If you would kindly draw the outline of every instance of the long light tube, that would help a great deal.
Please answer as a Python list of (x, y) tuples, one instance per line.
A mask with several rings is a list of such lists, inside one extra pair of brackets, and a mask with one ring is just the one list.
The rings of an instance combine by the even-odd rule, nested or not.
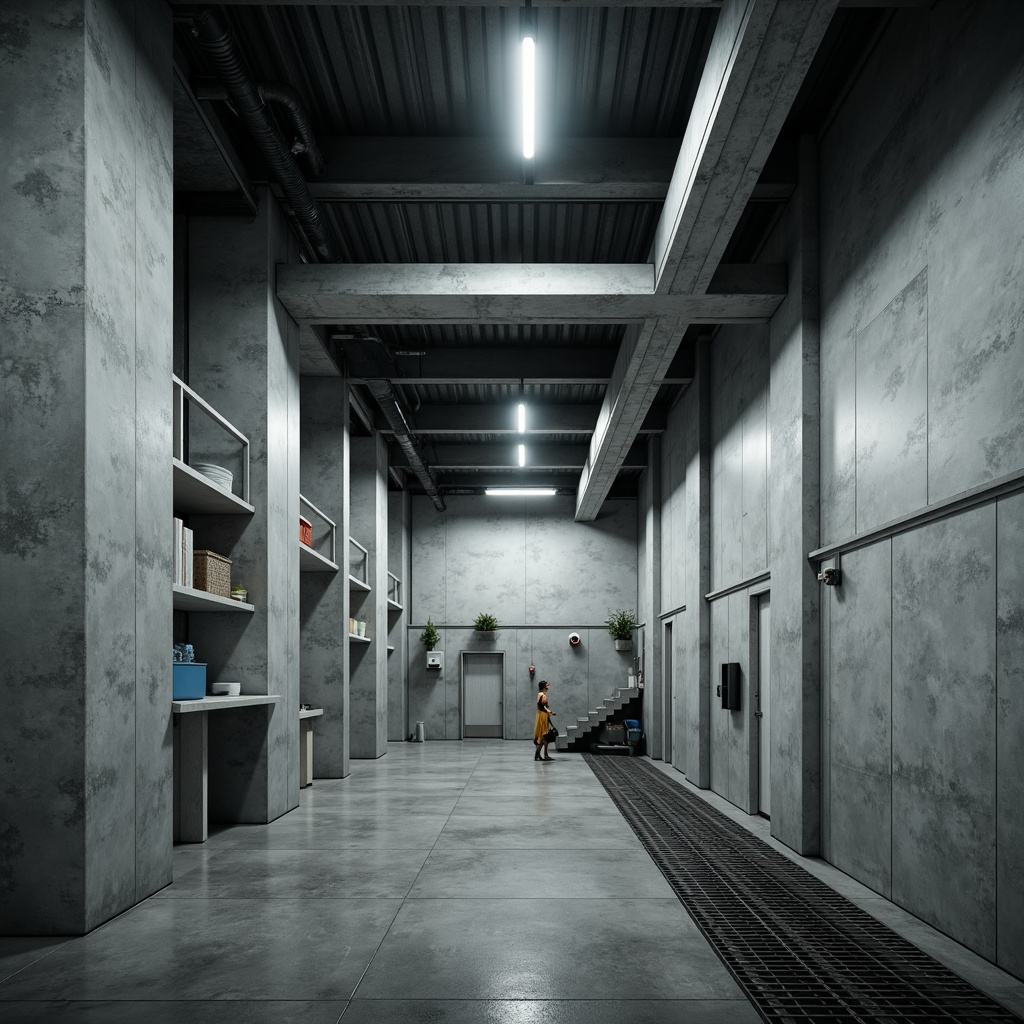
[(518, 428), (518, 432), (521, 434), (525, 433), (526, 425), (526, 411), (524, 403), (520, 403), (517, 408)]
[(556, 496), (556, 488), (510, 488), (485, 488), (485, 495), (490, 496)]
[(532, 36), (525, 36), (522, 43), (522, 95), (523, 117), (523, 158), (528, 159), (534, 158), (535, 143), (535, 43)]
[(518, 462), (520, 467), (524, 467), (526, 463), (526, 448), (524, 444), (520, 444), (518, 447)]

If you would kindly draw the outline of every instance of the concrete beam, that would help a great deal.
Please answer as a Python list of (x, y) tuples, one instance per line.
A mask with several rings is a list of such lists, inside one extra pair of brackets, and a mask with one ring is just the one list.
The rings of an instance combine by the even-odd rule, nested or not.
[(683, 336), (686, 324), (677, 320), (664, 318), (647, 320), (643, 325), (628, 330), (619, 352), (611, 384), (608, 389), (577, 491), (575, 521), (591, 521), (596, 518), (636, 438), (638, 427), (646, 415)]
[(438, 202), (485, 201), (609, 201), (664, 201), (678, 150), (678, 142), (668, 139), (563, 138), (552, 140), (536, 159), (532, 183), (524, 184), (522, 158), (501, 139), (482, 137), (328, 137), (318, 140), (327, 168), (323, 178), (310, 183), (310, 191), (319, 201), (427, 201)]
[[(422, 406), (415, 414), (415, 431), (418, 435), (443, 437), (449, 435), (483, 434), (535, 438), (550, 434), (592, 434), (601, 409), (598, 404), (568, 405), (538, 405), (527, 403), (527, 427), (525, 435), (519, 435), (516, 423), (515, 402), (504, 406), (485, 405), (471, 406)], [(668, 415), (663, 407), (652, 407), (637, 433), (654, 434), (664, 432)], [(388, 434), (390, 427), (383, 426), (380, 431)]]
[(750, 198), (793, 101), (838, 4), (838, 0), (725, 0), (717, 25), (656, 234), (653, 253), (658, 293), (701, 294), (708, 286), (741, 214)]
[(682, 319), (690, 323), (763, 323), (773, 315), (785, 293), (785, 268), (747, 267), (747, 280), (761, 282), (769, 290), (743, 293), (736, 289), (745, 271), (724, 267), (729, 291), (695, 295), (655, 294), (651, 264), (281, 264), (277, 270), (277, 295), (291, 316), (300, 324), (503, 323), (632, 323), (654, 318)]

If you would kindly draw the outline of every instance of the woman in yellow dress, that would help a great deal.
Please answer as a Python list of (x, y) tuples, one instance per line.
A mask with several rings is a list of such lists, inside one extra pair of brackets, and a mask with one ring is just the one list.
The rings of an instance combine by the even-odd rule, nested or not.
[(549, 719), (556, 714), (549, 708), (547, 694), (550, 683), (542, 679), (539, 683), (539, 690), (537, 698), (537, 711), (535, 720), (534, 741), (536, 749), (535, 760), (551, 761), (556, 760), (548, 755), (548, 734), (554, 727)]

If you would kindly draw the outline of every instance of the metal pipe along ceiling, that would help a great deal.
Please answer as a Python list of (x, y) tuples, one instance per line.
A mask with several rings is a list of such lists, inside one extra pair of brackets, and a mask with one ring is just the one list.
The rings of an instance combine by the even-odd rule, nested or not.
[[(251, 77), (233, 41), (227, 25), (215, 10), (206, 8), (196, 17), (193, 30), (203, 50), (207, 54), (228, 92), (237, 113), (257, 143), (306, 237), (321, 260), (332, 262), (339, 258), (337, 247), (326, 226), (320, 208), (313, 196), (289, 146), (269, 114), (259, 88)], [(309, 129), (304, 117), (295, 119), (293, 103), (298, 97), (292, 92), (280, 90), (266, 93), (268, 99), (285, 104), (292, 113), (296, 127), (308, 148), (305, 136)], [(315, 166), (319, 154), (315, 148), (310, 162)]]
[(386, 379), (367, 379), (366, 385), (381, 409), (393, 431), (396, 440), (406, 456), (411, 467), (438, 511), (443, 512), (446, 508), (437, 483), (423, 459), (403, 413), (399, 405), (391, 382)]

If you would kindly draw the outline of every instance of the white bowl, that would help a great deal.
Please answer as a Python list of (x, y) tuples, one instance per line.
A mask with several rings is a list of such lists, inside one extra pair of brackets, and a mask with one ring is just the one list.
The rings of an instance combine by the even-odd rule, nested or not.
[(232, 487), (233, 475), (230, 471), (218, 465), (199, 462), (191, 463), (192, 468), (221, 488), (230, 491)]
[(213, 695), (224, 696), (240, 696), (241, 684), (237, 682), (214, 682), (211, 687), (211, 691)]

